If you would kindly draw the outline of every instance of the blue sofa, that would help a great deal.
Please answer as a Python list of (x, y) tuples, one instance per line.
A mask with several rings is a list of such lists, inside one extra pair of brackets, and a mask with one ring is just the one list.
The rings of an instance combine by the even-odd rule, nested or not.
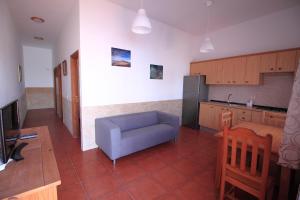
[(114, 166), (116, 162), (116, 159), (147, 148), (153, 146), (172, 140), (176, 140), (178, 136), (179, 130), (179, 117), (169, 114), (157, 111), (153, 111), (149, 112), (137, 113), (132, 114), (122, 115), (96, 119), (95, 124), (95, 133), (96, 143), (105, 153), (113, 162)]

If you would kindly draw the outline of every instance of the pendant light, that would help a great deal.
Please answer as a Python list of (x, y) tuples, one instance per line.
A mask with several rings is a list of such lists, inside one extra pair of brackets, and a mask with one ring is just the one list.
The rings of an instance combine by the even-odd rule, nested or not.
[(210, 17), (209, 7), (211, 7), (213, 3), (213, 1), (209, 0), (208, 0), (205, 2), (205, 6), (206, 4), (208, 14), (207, 19), (206, 29), (205, 36), (206, 34), (204, 41), (203, 41), (201, 46), (200, 48), (200, 52), (203, 53), (208, 53), (214, 51), (215, 49), (208, 34), (209, 27)]
[(137, 34), (148, 34), (150, 33), (152, 28), (151, 23), (148, 17), (147, 17), (145, 9), (143, 9), (143, 0), (141, 0), (141, 8), (139, 9), (135, 18), (132, 25), (132, 32), (136, 33)]

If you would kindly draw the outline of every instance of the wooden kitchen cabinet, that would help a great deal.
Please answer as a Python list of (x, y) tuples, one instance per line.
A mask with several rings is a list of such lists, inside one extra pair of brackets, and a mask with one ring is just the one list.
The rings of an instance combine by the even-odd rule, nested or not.
[(200, 103), (199, 123), (200, 126), (202, 126), (213, 129), (218, 130), (220, 129), (220, 115), (222, 111), (223, 107), (221, 106), (214, 105), (205, 103)]
[(206, 83), (209, 84), (223, 84), (223, 61), (221, 60), (217, 60), (215, 61), (211, 61), (211, 63), (210, 68), (208, 72), (208, 76), (206, 78)]
[(211, 65), (211, 62), (199, 62), (197, 63), (192, 63), (190, 67), (190, 75), (208, 75)]
[(286, 118), (286, 113), (267, 111), (253, 109), (245, 107), (239, 108), (226, 105), (210, 103), (202, 102), (204, 103), (200, 103), (199, 124), (205, 127), (217, 130), (220, 130), (220, 119), (221, 113), (228, 110), (232, 112), (232, 125), (234, 126), (240, 123), (245, 121), (249, 122), (260, 123), (283, 128)]
[(263, 54), (262, 56), (261, 63), (261, 71), (262, 73), (275, 72), (292, 72), (296, 71), (297, 65), (297, 50), (286, 50), (288, 51), (283, 51), (272, 53)]
[(245, 60), (244, 57), (233, 57), (235, 58), (224, 59), (223, 64), (223, 83), (226, 84), (244, 84), (245, 66), (245, 62), (242, 62)]
[(197, 74), (206, 75), (206, 84), (221, 84), (244, 85), (259, 85), (261, 82), (261, 73), (278, 72), (295, 72), (298, 66), (300, 55), (300, 48), (273, 52), (267, 53), (269, 52), (264, 53), (227, 58), (197, 62), (191, 63), (190, 70), (190, 74), (193, 75)]
[(273, 72), (277, 71), (277, 53), (266, 53), (268, 54), (263, 54), (261, 57), (261, 68), (260, 72), (265, 73), (269, 72)]
[(263, 112), (261, 111), (254, 111), (253, 109), (252, 113), (252, 117), (251, 121), (255, 123), (262, 123), (263, 121)]
[(283, 128), (285, 124), (286, 117), (286, 113), (274, 112), (268, 111), (264, 111), (263, 114), (263, 123), (269, 125)]
[(251, 56), (247, 56), (246, 59), (246, 65), (244, 77), (244, 83), (248, 85), (259, 85), (260, 83), (260, 72), (261, 56), (259, 55), (255, 55)]
[(288, 50), (286, 51), (278, 52), (277, 65), (277, 71), (284, 72), (294, 72), (296, 70), (297, 66), (297, 50)]
[(244, 121), (246, 121), (251, 122), (252, 118), (252, 111), (250, 110), (239, 109), (237, 115), (238, 113), (238, 120), (239, 122)]
[(223, 64), (223, 74), (222, 72), (223, 79), (223, 83), (226, 84), (233, 84), (234, 78), (235, 78), (234, 65), (234, 58), (230, 58), (228, 59), (224, 59)]
[(199, 121), (199, 125), (202, 126), (209, 128), (214, 128), (215, 108), (215, 106), (213, 105), (208, 104), (204, 103), (200, 103)]

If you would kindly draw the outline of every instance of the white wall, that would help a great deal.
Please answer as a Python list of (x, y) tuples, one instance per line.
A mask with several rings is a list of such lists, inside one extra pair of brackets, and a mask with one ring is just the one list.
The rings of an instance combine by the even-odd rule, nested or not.
[(1, 30), (0, 28), (1, 33), (0, 40), (0, 107), (1, 107), (19, 98), (23, 95), (24, 91), (24, 81), (21, 83), (18, 82), (18, 72), (17, 68), (19, 64), (23, 65), (21, 53), (21, 49), (19, 37), (6, 2), (2, 0), (0, 2), (0, 24)]
[(228, 27), (218, 31), (209, 34), (216, 49), (214, 52), (206, 54), (201, 54), (199, 50), (203, 37), (201, 36), (194, 38), (193, 55), (193, 60), (204, 60), (214, 58), (218, 58), (251, 53), (290, 48), (296, 47), (300, 47), (300, 27), (299, 23), (300, 19), (300, 6), (299, 6), (284, 10), (249, 21), (233, 26)]
[(79, 50), (79, 6), (78, 1), (77, 3), (72, 6), (74, 6), (69, 15), (60, 33), (54, 48), (54, 65), (56, 66), (63, 62), (65, 59), (67, 62), (67, 69), (68, 73), (67, 76), (63, 76), (62, 82), (63, 86), (63, 97), (64, 97), (70, 100), (71, 96), (71, 92), (70, 65), (70, 57), (75, 51)]
[(255, 100), (254, 104), (259, 105), (265, 106), (269, 106), (281, 108), (288, 108), (289, 102), (291, 96), (294, 79), (294, 73), (283, 73), (273, 74), (275, 73), (270, 74), (266, 73), (267, 74), (263, 74), (263, 84), (258, 86), (241, 86), (211, 85), (209, 88), (209, 100), (216, 100), (227, 101), (228, 94), (232, 94), (231, 99), (232, 102), (236, 102), (245, 104), (253, 96), (255, 96)]
[[(82, 106), (92, 106), (139, 102), (166, 100), (182, 98), (182, 89), (183, 75), (188, 73), (190, 58), (190, 35), (186, 33), (151, 19), (153, 29), (152, 33), (148, 35), (136, 35), (131, 32), (131, 25), (136, 13), (120, 6), (104, 0), (94, 0), (86, 1), (80, 0), (80, 17), (81, 77)], [(111, 66), (111, 47), (121, 48), (131, 50), (131, 68)], [(163, 80), (150, 80), (149, 76), (150, 64), (164, 65), (164, 76)]]
[(73, 7), (64, 24), (56, 42), (53, 52), (54, 56), (53, 61), (55, 67), (61, 63), (65, 60), (67, 61), (67, 76), (62, 75), (62, 86), (63, 104), (64, 102), (63, 109), (63, 120), (69, 131), (72, 133), (72, 121), (71, 98), (71, 86), (70, 61), (70, 57), (75, 51), (79, 50), (79, 4), (77, 1), (73, 6)]
[(40, 48), (28, 46), (23, 46), (24, 71), (25, 85), (25, 87), (53, 87), (53, 73), (52, 54), (52, 50), (50, 49)]
[[(88, 1), (80, 0), (80, 48), (81, 52), (80, 57), (81, 91), (81, 109), (92, 108), (98, 109), (96, 106), (168, 100), (182, 99), (183, 76), (188, 74), (191, 57), (191, 35), (162, 23), (151, 19), (153, 29), (150, 35), (137, 35), (131, 32), (131, 26), (135, 16), (136, 12), (124, 8), (118, 5), (105, 0), (90, 0)], [(111, 66), (111, 47), (131, 50), (131, 68)], [(95, 148), (95, 142), (90, 140), (94, 137), (94, 127), (85, 124), (86, 129), (82, 129), (82, 149), (86, 150), (91, 148)], [(163, 80), (150, 80), (150, 64), (163, 65)], [(82, 115), (82, 121), (90, 117)]]

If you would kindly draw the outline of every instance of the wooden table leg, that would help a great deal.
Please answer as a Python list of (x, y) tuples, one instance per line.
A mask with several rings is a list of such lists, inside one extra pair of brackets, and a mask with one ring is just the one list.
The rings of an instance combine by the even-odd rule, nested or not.
[(290, 182), (291, 170), (290, 168), (285, 167), (281, 167), (280, 184), (278, 200), (287, 200), (288, 198)]
[(218, 139), (217, 152), (217, 161), (216, 166), (215, 181), (215, 185), (218, 190), (220, 188), (220, 184), (222, 168), (221, 169), (222, 164), (222, 160), (223, 146), (223, 137), (219, 137)]

